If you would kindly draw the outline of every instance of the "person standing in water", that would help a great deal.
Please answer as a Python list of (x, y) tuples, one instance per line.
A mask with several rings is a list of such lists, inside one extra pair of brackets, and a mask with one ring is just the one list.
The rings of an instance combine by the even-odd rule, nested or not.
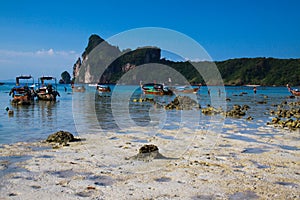
[(257, 90), (257, 88), (255, 86), (253, 89), (254, 94), (256, 94)]

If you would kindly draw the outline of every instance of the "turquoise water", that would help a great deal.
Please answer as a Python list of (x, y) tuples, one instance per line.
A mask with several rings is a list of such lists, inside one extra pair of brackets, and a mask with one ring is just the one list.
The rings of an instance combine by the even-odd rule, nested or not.
[[(1, 86), (0, 87), (0, 143), (13, 143), (21, 141), (35, 141), (43, 139), (49, 134), (59, 130), (68, 130), (74, 133), (75, 129), (74, 126), (74, 122), (72, 114), (72, 98), (71, 89), (68, 85), (68, 91), (64, 93), (64, 86), (60, 84), (59, 89), (60, 96), (55, 103), (51, 102), (35, 101), (32, 105), (22, 106), (14, 106), (10, 104), (11, 95), (9, 97), (9, 91), (15, 85), (11, 84), (6, 84)], [(8, 107), (14, 111), (14, 116), (9, 116), (4, 108)]]
[[(35, 101), (32, 105), (24, 106), (14, 106), (9, 103), (11, 98), (8, 93), (13, 86), (13, 84), (0, 85), (0, 144), (8, 144), (23, 141), (36, 141), (46, 139), (48, 135), (57, 131), (62, 130), (69, 131), (75, 135), (79, 135), (85, 133), (95, 133), (105, 130), (113, 130), (120, 133), (125, 133), (130, 128), (141, 128), (145, 127), (149, 131), (157, 131), (161, 129), (172, 130), (180, 129), (186, 127), (193, 129), (207, 129), (217, 127), (225, 134), (228, 128), (222, 128), (224, 124), (237, 126), (240, 132), (245, 136), (227, 135), (231, 138), (245, 140), (253, 143), (247, 136), (249, 134), (255, 134), (256, 130), (265, 126), (266, 122), (271, 120), (272, 116), (269, 115), (269, 110), (274, 109), (273, 104), (279, 104), (283, 101), (299, 101), (299, 98), (292, 99), (288, 98), (290, 94), (285, 87), (258, 87), (257, 93), (254, 94), (251, 87), (225, 87), (225, 91), (221, 91), (221, 95), (232, 100), (224, 102), (229, 109), (233, 104), (249, 105), (250, 109), (245, 117), (241, 119), (223, 118), (214, 118), (202, 115), (200, 110), (188, 111), (168, 111), (154, 106), (148, 102), (141, 103), (137, 102), (133, 103), (132, 100), (146, 97), (141, 92), (138, 86), (119, 86), (114, 90), (114, 94), (112, 98), (106, 97), (97, 97), (94, 87), (86, 85), (86, 92), (82, 93), (72, 93), (70, 85), (59, 85), (58, 90), (60, 94), (56, 102), (51, 102)], [(202, 107), (206, 107), (207, 104), (220, 105), (213, 100), (219, 95), (219, 87), (210, 87), (210, 96), (207, 87), (202, 87), (198, 94), (187, 94), (199, 102)], [(164, 105), (173, 100), (174, 96), (146, 96), (153, 98), (158, 102)], [(4, 108), (8, 107), (14, 111), (14, 115), (10, 117)], [(250, 115), (255, 119), (249, 122), (244, 119)], [(269, 130), (264, 136), (269, 137), (273, 134)], [(220, 123), (215, 123), (215, 120), (220, 120)], [(256, 103), (265, 101), (263, 104)], [(275, 133), (278, 130), (273, 128)], [(166, 136), (157, 134), (161, 137)]]

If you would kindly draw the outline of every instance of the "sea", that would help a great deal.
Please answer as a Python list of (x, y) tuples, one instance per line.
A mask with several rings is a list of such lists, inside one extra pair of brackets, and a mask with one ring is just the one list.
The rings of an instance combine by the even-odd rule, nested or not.
[[(232, 126), (236, 127), (238, 134), (231, 134), (227, 136), (230, 138), (253, 142), (251, 138), (246, 136), (253, 134), (257, 134), (257, 130), (265, 130), (265, 137), (271, 137), (282, 129), (266, 125), (274, 116), (270, 115), (270, 110), (276, 110), (276, 106), (284, 102), (293, 102), (300, 101), (300, 98), (290, 98), (290, 94), (286, 87), (268, 87), (258, 86), (256, 95), (253, 91), (253, 87), (247, 86), (227, 86), (223, 87), (219, 86), (201, 87), (197, 94), (177, 94), (173, 96), (158, 96), (144, 95), (138, 85), (110, 85), (114, 92), (109, 96), (99, 96), (94, 85), (81, 85), (86, 88), (86, 92), (73, 92), (70, 85), (59, 84), (57, 87), (60, 95), (55, 102), (41, 101), (36, 100), (30, 105), (12, 105), (10, 102), (12, 98), (9, 93), (15, 83), (6, 83), (0, 86), (0, 144), (10, 144), (18, 142), (34, 142), (44, 140), (51, 134), (61, 130), (70, 132), (76, 136), (80, 136), (84, 134), (96, 134), (100, 132), (110, 131), (114, 131), (118, 134), (127, 134), (136, 131), (140, 134), (151, 135), (156, 134), (156, 136), (172, 140), (173, 138), (169, 135), (164, 137), (161, 130), (194, 130), (198, 129), (205, 130), (219, 131), (226, 134)], [(163, 107), (171, 102), (178, 95), (190, 97), (200, 104), (202, 108), (209, 106), (219, 107), (229, 110), (236, 104), (241, 105), (247, 105), (250, 107), (245, 116), (238, 119), (219, 115), (214, 117), (204, 115), (201, 110), (196, 108), (192, 110), (167, 110)], [(6, 109), (13, 110), (13, 115), (9, 115)], [(252, 120), (247, 120), (248, 117), (252, 117)], [(152, 98), (155, 103), (151, 102)]]

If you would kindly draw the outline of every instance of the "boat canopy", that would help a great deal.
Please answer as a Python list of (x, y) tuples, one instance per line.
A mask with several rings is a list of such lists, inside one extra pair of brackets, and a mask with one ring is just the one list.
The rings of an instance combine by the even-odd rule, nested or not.
[(44, 76), (39, 78), (41, 80), (48, 80), (57, 79), (54, 77), (48, 76)]
[(49, 80), (47, 81), (51, 80), (54, 80), (56, 85), (56, 78), (51, 76), (42, 76), (44, 77), (40, 77), (39, 80), (43, 86), (45, 80)]
[(34, 81), (33, 77), (30, 75), (22, 75), (17, 77), (16, 78), (16, 85), (19, 85), (20, 84), (20, 80), (22, 79), (29, 80), (27, 79), (32, 79)]

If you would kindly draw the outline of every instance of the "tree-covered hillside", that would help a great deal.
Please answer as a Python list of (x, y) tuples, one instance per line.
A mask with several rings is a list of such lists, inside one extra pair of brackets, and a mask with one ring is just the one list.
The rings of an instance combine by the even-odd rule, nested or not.
[[(264, 58), (241, 58), (239, 59), (232, 59), (220, 62), (215, 62), (223, 80), (224, 84), (229, 85), (245, 85), (249, 84), (266, 85), (277, 85), (275, 86), (285, 85), (288, 83), (291, 85), (300, 85), (300, 59), (286, 59)], [(182, 75), (191, 83), (214, 84), (214, 82), (210, 82), (210, 80), (203, 80), (203, 73), (201, 74), (196, 70), (195, 66), (200, 66), (200, 69), (209, 71), (214, 68), (212, 67), (213, 63), (207, 62), (199, 62), (195, 63), (185, 62), (175, 62), (162, 59), (156, 62), (173, 68)], [(118, 71), (122, 73), (115, 74), (113, 82), (117, 81), (125, 72)], [(159, 76), (162, 76), (162, 74), (158, 74), (157, 80), (159, 80)]]
[(238, 59), (232, 59), (216, 63), (225, 83), (231, 85), (259, 84), (262, 85), (284, 85), (288, 83), (295, 85), (300, 85), (300, 59), (286, 59), (264, 58), (242, 58)]
[[(129, 71), (137, 68), (145, 64), (153, 63), (167, 66), (173, 68), (176, 72), (172, 78), (173, 80), (178, 78), (183, 77), (190, 83), (215, 84), (221, 84), (213, 80), (217, 74), (213, 69), (217, 66), (225, 85), (245, 85), (249, 84), (268, 85), (285, 85), (288, 83), (291, 85), (300, 85), (300, 59), (281, 59), (260, 57), (258, 58), (239, 58), (220, 61), (214, 63), (210, 62), (199, 62), (195, 63), (185, 62), (177, 62), (161, 59), (161, 50), (156, 47), (142, 47), (134, 50), (128, 49), (122, 51), (117, 47), (111, 45), (95, 34), (90, 36), (88, 44), (82, 55), (82, 64), (80, 57), (74, 65), (74, 70), (73, 74), (77, 82), (90, 83), (100, 82), (104, 83), (115, 83)], [(163, 70), (158, 73), (150, 69), (148, 75), (155, 78), (158, 81), (164, 82), (168, 74), (168, 70)], [(131, 84), (137, 84), (144, 77), (141, 75), (127, 82)], [(206, 76), (204, 80), (202, 76)]]

